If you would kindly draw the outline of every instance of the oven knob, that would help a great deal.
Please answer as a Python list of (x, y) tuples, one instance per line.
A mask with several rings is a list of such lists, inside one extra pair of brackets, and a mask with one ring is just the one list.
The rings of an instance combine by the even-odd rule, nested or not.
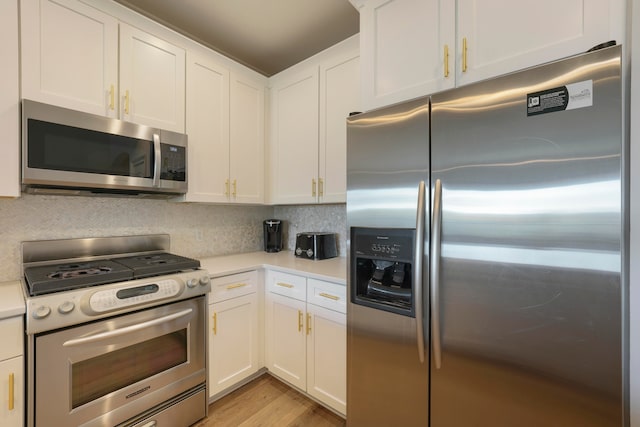
[(210, 283), (210, 277), (208, 276), (204, 276), (200, 278), (200, 284), (204, 286)]
[(311, 249), (307, 249), (306, 253), (307, 257), (312, 258), (313, 256), (313, 250)]
[(46, 317), (51, 313), (51, 309), (47, 306), (39, 306), (33, 313), (33, 317), (36, 319), (41, 319)]
[(65, 302), (61, 304), (58, 308), (58, 312), (61, 314), (67, 314), (74, 310), (75, 306), (75, 304), (71, 301), (65, 301)]
[(188, 279), (186, 283), (189, 288), (193, 288), (197, 286), (198, 282), (198, 279), (194, 278), (190, 278), (192, 279)]
[(299, 246), (295, 251), (296, 255), (300, 256), (302, 254), (302, 250)]

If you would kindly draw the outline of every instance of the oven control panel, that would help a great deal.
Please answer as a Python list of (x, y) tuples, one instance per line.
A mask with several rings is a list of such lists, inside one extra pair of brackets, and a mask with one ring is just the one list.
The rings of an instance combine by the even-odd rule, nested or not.
[(172, 297), (181, 293), (185, 285), (174, 279), (157, 280), (150, 284), (146, 284), (95, 291), (89, 298), (88, 305), (91, 311), (99, 313), (110, 311), (120, 308)]
[(70, 291), (53, 293), (27, 298), (27, 304), (26, 329), (28, 334), (38, 333), (74, 325), (104, 317), (122, 314), (138, 309), (194, 297), (208, 293), (211, 288), (208, 272), (202, 269), (179, 273), (91, 287), (77, 289)]

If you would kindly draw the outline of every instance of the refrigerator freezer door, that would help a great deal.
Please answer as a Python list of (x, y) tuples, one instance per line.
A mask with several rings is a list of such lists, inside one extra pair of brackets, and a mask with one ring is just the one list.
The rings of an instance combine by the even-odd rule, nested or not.
[(582, 426), (623, 426), (623, 288), (621, 284), (622, 212), (622, 138), (620, 50), (618, 46), (432, 96), (432, 182), (442, 182), (441, 255), (439, 266), (438, 301), (441, 343), (441, 367), (431, 366), (431, 427), (487, 426), (498, 427)]
[[(415, 250), (415, 231), (418, 218), (426, 222), (429, 201), (429, 99), (421, 99), (352, 117), (348, 120), (347, 171), (347, 223), (351, 237), (348, 243), (349, 270), (347, 280), (350, 300), (347, 311), (347, 401), (348, 413), (347, 422), (350, 427), (391, 426), (423, 427), (428, 425), (428, 369), (429, 365), (428, 340), (423, 336), (423, 348), (417, 334), (422, 331), (428, 335), (428, 255), (428, 245)], [(366, 305), (358, 303), (356, 275), (371, 274), (372, 269), (358, 268), (364, 256), (377, 261), (380, 268), (388, 267), (390, 279), (394, 257), (402, 262), (397, 265), (412, 264), (404, 270), (411, 275), (413, 288), (411, 302), (422, 306), (409, 309), (385, 310), (373, 303)], [(421, 182), (423, 190), (422, 216), (417, 213)], [(425, 226), (417, 228), (428, 240), (428, 220)], [(363, 240), (357, 238), (359, 231), (368, 236), (364, 246), (359, 246)], [(416, 263), (415, 252), (423, 252), (423, 259)], [(400, 236), (411, 236), (404, 241)], [(407, 292), (404, 287), (396, 292)], [(422, 271), (415, 271), (422, 264)], [(359, 253), (355, 247), (363, 247)], [(416, 302), (416, 295), (422, 297)], [(366, 286), (359, 290), (366, 291)]]

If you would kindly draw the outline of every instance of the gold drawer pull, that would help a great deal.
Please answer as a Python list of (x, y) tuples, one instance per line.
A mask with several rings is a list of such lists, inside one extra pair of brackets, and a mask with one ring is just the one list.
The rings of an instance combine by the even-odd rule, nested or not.
[(279, 286), (287, 288), (293, 288), (294, 286), (294, 285), (286, 283), (281, 282), (277, 282), (276, 285)]
[(213, 316), (213, 334), (216, 335), (217, 333), (217, 313), (214, 313)]
[(309, 335), (310, 335), (311, 331), (311, 316), (308, 312), (307, 314), (307, 325), (306, 334)]
[(235, 284), (232, 284), (227, 286), (226, 289), (229, 290), (230, 290), (247, 286), (247, 283), (239, 283)]
[(319, 296), (330, 299), (336, 301), (340, 300), (340, 297), (333, 295), (325, 293), (319, 293)]
[(9, 376), (9, 388), (8, 393), (9, 391), (8, 402), (8, 410), (14, 410), (15, 405), (14, 404), (14, 375), (12, 372)]
[(298, 310), (298, 330), (299, 332), (302, 331), (303, 325), (303, 315), (302, 311)]

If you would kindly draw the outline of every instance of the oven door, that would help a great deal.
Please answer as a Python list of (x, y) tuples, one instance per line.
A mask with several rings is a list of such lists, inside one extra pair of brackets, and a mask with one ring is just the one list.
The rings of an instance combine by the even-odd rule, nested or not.
[(114, 425), (121, 423), (192, 389), (204, 386), (206, 378), (205, 361), (206, 297), (191, 299), (50, 333), (37, 335), (35, 339), (35, 425), (95, 426)]

